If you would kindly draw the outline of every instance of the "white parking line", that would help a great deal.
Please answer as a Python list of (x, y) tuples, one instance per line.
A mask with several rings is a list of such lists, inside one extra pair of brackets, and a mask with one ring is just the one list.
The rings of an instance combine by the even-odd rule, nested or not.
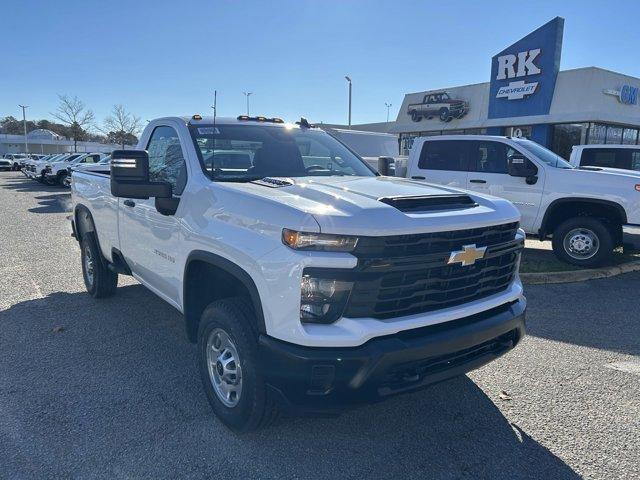
[(605, 367), (624, 372), (634, 374), (640, 376), (640, 360), (635, 360), (633, 361), (626, 361), (616, 362), (605, 364)]

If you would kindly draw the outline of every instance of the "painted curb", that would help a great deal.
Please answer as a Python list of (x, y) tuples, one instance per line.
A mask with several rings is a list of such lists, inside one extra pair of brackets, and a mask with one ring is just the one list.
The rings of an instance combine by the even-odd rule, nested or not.
[(530, 285), (549, 284), (569, 283), (616, 276), (625, 273), (640, 271), (640, 260), (638, 260), (611, 267), (560, 272), (549, 272), (521, 273), (520, 277), (523, 283)]

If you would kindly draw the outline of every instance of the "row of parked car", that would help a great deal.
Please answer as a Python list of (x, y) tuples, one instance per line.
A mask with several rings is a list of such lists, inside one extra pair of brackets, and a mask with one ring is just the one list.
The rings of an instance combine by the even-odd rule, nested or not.
[(108, 165), (110, 159), (110, 155), (103, 153), (67, 153), (63, 154), (48, 155), (41, 158), (27, 158), (20, 164), (21, 170), (27, 177), (49, 185), (58, 185), (69, 188), (71, 180), (71, 172), (74, 170), (79, 170), (98, 165)]
[(6, 154), (0, 157), (0, 170), (11, 171), (19, 171), (27, 160), (34, 160), (41, 159), (47, 155), (16, 153)]

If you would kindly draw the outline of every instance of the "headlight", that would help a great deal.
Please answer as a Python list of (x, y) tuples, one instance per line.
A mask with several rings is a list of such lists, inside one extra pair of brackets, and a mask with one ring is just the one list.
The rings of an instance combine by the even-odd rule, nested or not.
[(311, 274), (305, 271), (301, 281), (301, 295), (300, 318), (302, 322), (311, 323), (321, 323), (326, 324), (335, 322), (341, 316), (353, 284), (352, 282), (333, 278), (322, 278)]
[(326, 234), (299, 232), (287, 229), (283, 229), (282, 236), (283, 243), (293, 249), (300, 250), (325, 251), (342, 252), (350, 252), (355, 249), (357, 242), (357, 237)]
[(636, 184), (635, 186), (635, 190), (640, 192), (640, 184)]

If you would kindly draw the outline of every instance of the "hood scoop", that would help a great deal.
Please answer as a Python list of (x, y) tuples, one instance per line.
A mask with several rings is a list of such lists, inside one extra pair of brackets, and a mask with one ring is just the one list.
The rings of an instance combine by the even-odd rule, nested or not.
[(472, 198), (464, 194), (446, 194), (442, 195), (417, 196), (397, 197), (382, 197), (377, 200), (395, 208), (405, 213), (417, 213), (450, 210), (459, 210), (477, 207), (478, 205)]
[(273, 188), (277, 188), (294, 185), (293, 180), (286, 178), (280, 178), (266, 177), (259, 180), (252, 181), (251, 183), (268, 187)]

